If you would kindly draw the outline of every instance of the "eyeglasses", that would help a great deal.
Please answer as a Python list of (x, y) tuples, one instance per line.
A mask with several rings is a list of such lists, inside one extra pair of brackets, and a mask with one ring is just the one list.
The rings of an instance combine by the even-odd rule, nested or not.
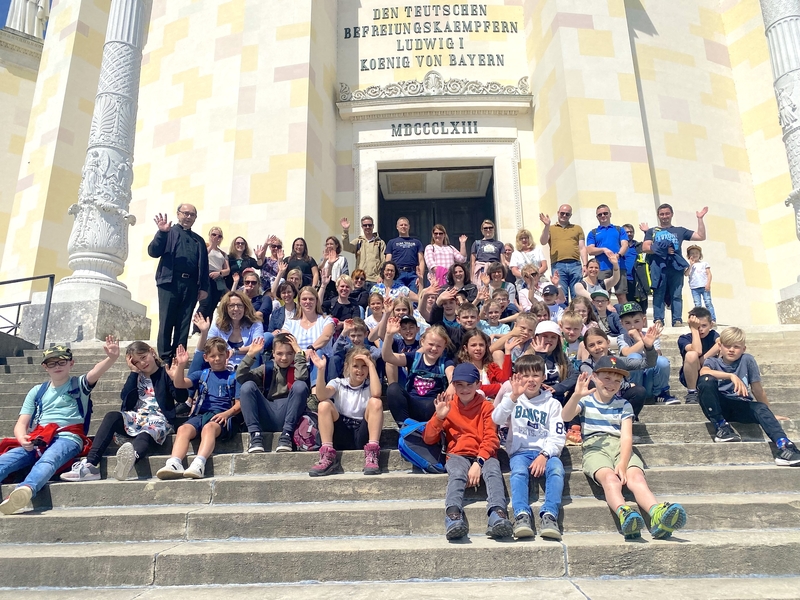
[(486, 231), (492, 230), (495, 228), (492, 226), (486, 226), (481, 228), (483, 229), (481, 230)]
[(273, 245), (275, 244), (269, 246), (273, 249), (282, 249), (282, 245)]
[(197, 217), (197, 213), (196, 212), (184, 211), (179, 210), (178, 212), (183, 215), (188, 217), (195, 218)]
[(235, 245), (239, 246), (240, 245), (244, 246), (245, 244), (246, 246), (246, 242), (242, 241), (237, 241), (236, 240)]
[(573, 214), (570, 212), (559, 212), (559, 215), (564, 216), (570, 216)]
[(354, 281), (358, 282), (359, 281), (366, 281), (366, 278), (364, 277), (356, 277), (355, 276)]
[(597, 218), (598, 217), (602, 217), (609, 216), (610, 214), (610, 212), (606, 211), (604, 212), (602, 212), (596, 213)]
[(63, 367), (67, 366), (68, 362), (67, 360), (59, 360), (57, 361), (53, 361), (45, 363), (44, 367), (50, 369), (58, 367)]
[(242, 304), (232, 304), (232, 303), (228, 305), (228, 309), (231, 310), (238, 309), (242, 310), (244, 309), (244, 305)]

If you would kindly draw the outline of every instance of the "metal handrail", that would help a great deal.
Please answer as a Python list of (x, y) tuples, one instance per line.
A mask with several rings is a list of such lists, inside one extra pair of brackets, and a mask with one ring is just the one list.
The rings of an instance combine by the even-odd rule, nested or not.
[[(44, 279), (48, 279), (48, 284), (44, 309), (39, 343), (38, 348), (44, 350), (53, 290), (55, 282), (55, 274), (46, 275), (38, 276), (2, 281), (0, 281), (0, 285), (20, 283)], [(30, 300), (21, 302), (8, 304), (0, 306), (0, 309), (17, 306), (17, 323), (2, 327), (8, 327), (9, 331), (13, 330), (15, 336), (19, 326), (20, 312), (22, 306), (31, 304)], [(1, 317), (5, 320), (8, 321), (6, 317)]]

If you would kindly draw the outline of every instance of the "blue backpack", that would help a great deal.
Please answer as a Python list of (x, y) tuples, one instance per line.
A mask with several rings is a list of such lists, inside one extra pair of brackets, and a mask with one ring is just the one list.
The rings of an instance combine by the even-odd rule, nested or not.
[(446, 473), (445, 465), (445, 455), (441, 441), (438, 445), (425, 444), (422, 436), (426, 423), (407, 419), (399, 431), (398, 449), (402, 457), (414, 466), (427, 473), (438, 474)]
[[(84, 419), (84, 435), (88, 435), (93, 408), (93, 405), (90, 394), (88, 398), (87, 410), (85, 412), (81, 399), (80, 378), (74, 375), (70, 379), (70, 386), (67, 394), (75, 400), (80, 414)], [(41, 418), (43, 409), (42, 402), (43, 396), (49, 388), (50, 382), (46, 380), (40, 387), (34, 400), (34, 411), (31, 420), (31, 428), (35, 427)]]
[[(208, 395), (208, 386), (207, 382), (211, 371), (210, 367), (202, 370), (200, 379), (198, 383), (198, 389), (197, 400), (190, 414), (197, 414)], [(236, 383), (235, 376), (235, 372), (230, 372), (226, 385), (227, 392), (232, 404), (235, 397)]]

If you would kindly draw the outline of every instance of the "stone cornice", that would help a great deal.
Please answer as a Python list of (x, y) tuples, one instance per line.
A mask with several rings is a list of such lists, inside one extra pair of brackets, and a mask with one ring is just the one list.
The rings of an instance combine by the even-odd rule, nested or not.
[(404, 97), (459, 96), (470, 95), (513, 96), (528, 95), (530, 91), (527, 77), (522, 77), (516, 86), (504, 85), (497, 82), (490, 82), (486, 83), (475, 80), (453, 78), (446, 81), (441, 74), (436, 71), (430, 70), (421, 80), (406, 80), (395, 82), (382, 86), (375, 85), (353, 92), (346, 83), (340, 83), (339, 101), (344, 102)]
[(43, 41), (33, 36), (28, 35), (9, 28), (2, 28), (0, 31), (0, 64), (13, 65), (11, 66), (20, 67), (33, 71), (38, 72), (43, 46)]

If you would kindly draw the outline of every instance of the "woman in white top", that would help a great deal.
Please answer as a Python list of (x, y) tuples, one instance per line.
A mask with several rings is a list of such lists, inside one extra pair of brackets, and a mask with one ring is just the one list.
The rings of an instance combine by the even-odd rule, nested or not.
[(227, 254), (223, 251), (219, 247), (223, 239), (223, 233), (220, 227), (212, 227), (209, 231), (209, 240), (207, 243), (210, 284), (210, 288), (208, 296), (200, 302), (198, 310), (205, 318), (211, 318), (221, 298), (228, 290), (225, 282), (225, 278), (230, 272)]
[(330, 284), (337, 281), (341, 275), (349, 275), (349, 266), (346, 257), (341, 255), (342, 249), (341, 243), (337, 237), (331, 236), (326, 239), (323, 254), (323, 260), (319, 266), (319, 270), (321, 281), (320, 288), (320, 292), (323, 302), (331, 297), (336, 297), (336, 292), (335, 286)]
[(220, 303), (217, 313), (217, 318), (208, 331), (208, 337), (220, 337), (226, 341), (229, 348), (233, 350), (235, 355), (228, 362), (233, 365), (238, 365), (246, 354), (255, 338), (260, 337), (265, 337), (261, 319), (257, 316), (250, 300), (244, 292), (233, 291), (224, 295)]
[(522, 268), (526, 265), (531, 264), (535, 266), (540, 274), (544, 274), (548, 266), (547, 262), (540, 248), (536, 247), (533, 237), (530, 231), (526, 229), (522, 229), (517, 233), (516, 240), (516, 249), (511, 256), (510, 263), (511, 271), (516, 278), (518, 285), (523, 281), (522, 274)]
[[(284, 324), (283, 330), (292, 334), (295, 338), (299, 347), (304, 350), (312, 348), (317, 351), (324, 351), (329, 347), (335, 329), (333, 318), (323, 315), (321, 303), (318, 293), (312, 286), (306, 286), (301, 289), (298, 298), (299, 306), (293, 319), (287, 319)], [(309, 366), (310, 372), (310, 381), (315, 382), (316, 371), (312, 362)]]

